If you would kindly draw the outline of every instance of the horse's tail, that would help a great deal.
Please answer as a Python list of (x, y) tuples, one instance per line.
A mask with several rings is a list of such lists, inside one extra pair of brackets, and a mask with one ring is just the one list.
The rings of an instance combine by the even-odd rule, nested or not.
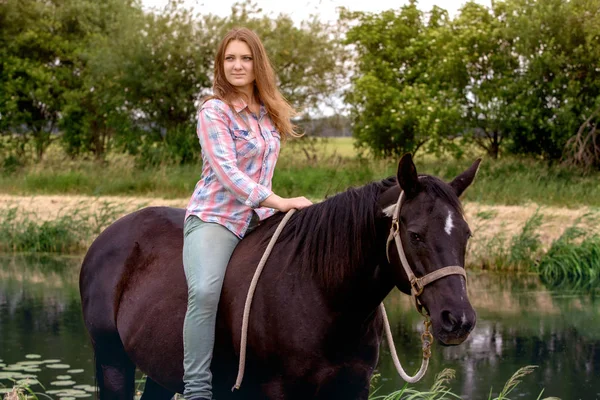
[(96, 399), (100, 399), (100, 394), (102, 390), (104, 389), (99, 386), (104, 383), (102, 368), (96, 356), (96, 352), (95, 351), (93, 352), (94, 356), (94, 386), (95, 390), (94, 391)]

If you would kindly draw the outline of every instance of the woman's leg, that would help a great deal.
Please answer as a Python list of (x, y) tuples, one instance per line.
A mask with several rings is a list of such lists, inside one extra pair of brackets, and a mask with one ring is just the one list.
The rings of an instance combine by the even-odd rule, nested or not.
[(212, 399), (212, 376), (210, 368), (213, 353), (217, 308), (227, 265), (233, 251), (239, 241), (238, 237), (219, 224), (204, 222), (192, 215), (185, 221), (184, 232), (183, 263), (188, 286), (188, 305), (184, 323), (183, 335), (184, 353), (184, 382), (185, 386), (184, 395), (185, 399)]

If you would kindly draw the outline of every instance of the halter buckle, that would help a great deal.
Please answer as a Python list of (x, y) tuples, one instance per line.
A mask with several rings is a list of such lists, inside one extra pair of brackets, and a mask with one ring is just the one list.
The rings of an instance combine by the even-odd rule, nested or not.
[(424, 285), (421, 284), (421, 280), (420, 279), (415, 277), (415, 278), (410, 281), (412, 291), (414, 296), (417, 297), (421, 295), (424, 289)]
[(400, 228), (399, 224), (399, 220), (396, 218), (395, 217), (392, 221), (391, 231), (392, 235), (395, 235), (399, 233)]

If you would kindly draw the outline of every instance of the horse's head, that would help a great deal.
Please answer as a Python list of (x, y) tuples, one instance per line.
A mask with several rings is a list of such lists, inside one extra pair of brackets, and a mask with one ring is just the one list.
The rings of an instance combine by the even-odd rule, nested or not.
[[(435, 338), (444, 344), (453, 345), (463, 343), (476, 323), (476, 314), (468, 299), (464, 269), (466, 246), (471, 233), (458, 198), (473, 181), (481, 160), (475, 161), (472, 166), (448, 183), (430, 176), (418, 176), (411, 156), (407, 153), (399, 162), (397, 177), (398, 185), (387, 190), (381, 197), (381, 206), (385, 215), (392, 218), (390, 237), (388, 243), (388, 258), (396, 280), (396, 285), (402, 292), (416, 294), (417, 301), (429, 315), (432, 323), (432, 332)], [(395, 241), (394, 233), (400, 239)], [(403, 266), (402, 257), (406, 261)]]

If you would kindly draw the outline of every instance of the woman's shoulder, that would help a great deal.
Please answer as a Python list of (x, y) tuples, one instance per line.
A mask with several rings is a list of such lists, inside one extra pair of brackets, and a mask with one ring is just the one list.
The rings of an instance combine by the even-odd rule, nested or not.
[(216, 98), (210, 98), (202, 103), (199, 111), (206, 110), (210, 110), (219, 111), (227, 114), (231, 111), (230, 107), (227, 103), (220, 99)]

